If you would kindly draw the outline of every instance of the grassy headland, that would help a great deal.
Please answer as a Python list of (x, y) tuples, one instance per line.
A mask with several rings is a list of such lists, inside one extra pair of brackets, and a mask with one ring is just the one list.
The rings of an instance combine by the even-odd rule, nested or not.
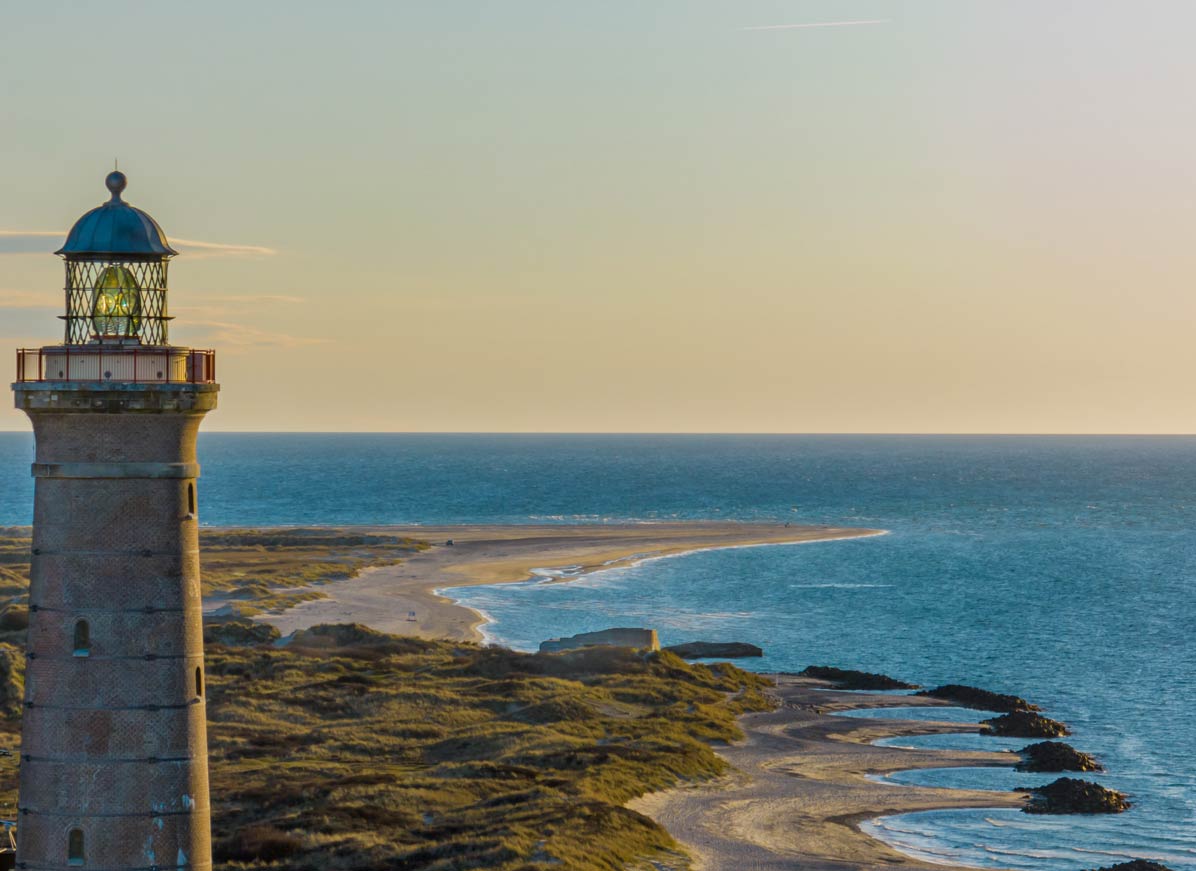
[[(302, 602), (325, 598), (321, 585), (354, 577), (365, 568), (392, 565), (429, 547), (425, 542), (394, 534), (334, 529), (299, 529), (256, 530), (206, 529), (200, 531), (203, 594), (205, 599), (221, 601), (226, 615), (251, 617), (259, 613), (280, 611)], [(0, 641), (22, 640), (26, 622), (30, 562), (31, 530), (26, 527), (0, 528)]]
[[(766, 679), (728, 665), (692, 665), (670, 654), (607, 648), (537, 656), (470, 644), (395, 638), (356, 626), (309, 629), (286, 647), (209, 647), (207, 657), (210, 769), (216, 868), (342, 871), (373, 869), (526, 871), (564, 867), (578, 871), (613, 871), (630, 867), (684, 867), (685, 860), (664, 828), (621, 804), (646, 792), (718, 776), (728, 767), (708, 743), (739, 738), (736, 715), (771, 708)], [(0, 808), (9, 813), (16, 805), (16, 755), (0, 758)], [(20, 707), (0, 721), (0, 749), (17, 750)]]
[[(713, 778), (727, 769), (710, 744), (739, 738), (738, 714), (771, 708), (766, 679), (729, 665), (691, 665), (670, 654), (604, 649), (534, 656), (474, 644), (393, 637), (357, 626), (307, 629), (285, 647), (208, 645), (206, 658), (213, 827), (217, 867), (268, 869), (492, 869), (508, 871), (566, 867), (580, 871), (686, 864), (667, 832), (652, 820), (622, 806), (630, 798), (682, 782)], [(203, 531), (205, 596), (224, 597), (231, 617), (288, 606), (296, 596), (319, 595), (318, 584), (401, 559), (423, 546), (410, 538), (343, 531)], [(29, 548), (28, 529), (0, 530), (0, 628), (0, 678), (6, 703), (0, 723), (0, 764), (0, 815), (15, 810)]]
[(553, 655), (531, 655), (467, 644), (405, 639), (337, 626), (330, 648), (323, 630), (308, 630), (286, 648), (213, 648), (208, 652), (210, 738), (217, 861), (227, 867), (354, 869), (580, 869), (618, 869), (668, 855), (675, 843), (658, 824), (621, 806), (632, 797), (686, 780), (705, 780), (727, 768), (707, 742), (737, 739), (736, 715), (770, 707), (764, 679), (734, 667), (690, 665), (670, 654), (600, 649)]

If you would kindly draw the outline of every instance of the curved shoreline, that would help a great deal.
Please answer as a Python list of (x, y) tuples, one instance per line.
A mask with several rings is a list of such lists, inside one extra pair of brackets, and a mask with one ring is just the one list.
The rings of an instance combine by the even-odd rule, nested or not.
[(777, 674), (778, 710), (741, 718), (746, 740), (717, 751), (739, 772), (719, 782), (672, 789), (642, 797), (628, 804), (663, 825), (695, 858), (695, 871), (740, 871), (745, 868), (779, 871), (796, 867), (818, 871), (843, 871), (888, 866), (925, 871), (948, 868), (975, 871), (974, 866), (922, 861), (861, 830), (861, 822), (902, 813), (960, 808), (1022, 808), (1026, 796), (1014, 793), (912, 786), (868, 780), (865, 775), (926, 768), (1010, 766), (1013, 761), (1009, 752), (910, 749), (878, 746), (870, 742), (886, 737), (961, 732), (961, 723), (832, 716), (837, 711), (894, 707), (956, 707), (949, 703), (917, 696), (854, 693), (834, 689), (822, 681)]
[(577, 571), (561, 578), (561, 582), (646, 561), (709, 550), (791, 544), (880, 536), (885, 530), (841, 527), (726, 522), (691, 521), (687, 522), (586, 525), (483, 525), (368, 527), (362, 529), (430, 541), (434, 546), (397, 564), (365, 569), (359, 576), (318, 586), (325, 598), (301, 604), (280, 613), (259, 615), (254, 619), (274, 625), (284, 634), (322, 623), (360, 623), (391, 634), (475, 642), (486, 640), (479, 628), (488, 621), (480, 612), (458, 603), (441, 592), (458, 587), (525, 582), (534, 577), (533, 570), (559, 566), (577, 567)]
[[(709, 546), (658, 553), (637, 553), (607, 561), (600, 565), (584, 565), (546, 566), (529, 569), (527, 577), (517, 580), (493, 582), (494, 584), (569, 583), (587, 576), (615, 570), (631, 568), (655, 561), (685, 557), (700, 552), (803, 545), (830, 541), (877, 537), (891, 534), (886, 530), (862, 530), (859, 534), (839, 535), (794, 540), (774, 541)], [(435, 589), (433, 592), (456, 605), (474, 612), (481, 618), (474, 628), (484, 644), (502, 644), (502, 639), (498, 635), (487, 632), (486, 626), (497, 622), (496, 618), (481, 609), (466, 605), (444, 592), (459, 587), (488, 585), (487, 584), (458, 584)], [(568, 569), (577, 569), (560, 575), (553, 574)]]

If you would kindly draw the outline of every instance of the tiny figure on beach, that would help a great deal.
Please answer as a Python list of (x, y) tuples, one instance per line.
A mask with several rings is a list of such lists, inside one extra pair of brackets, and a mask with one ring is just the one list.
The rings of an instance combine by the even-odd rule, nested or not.
[(417, 622), (416, 611), (408, 611), (407, 622)]
[(452, 539), (447, 539), (444, 545), (449, 547), (454, 546), (454, 540)]

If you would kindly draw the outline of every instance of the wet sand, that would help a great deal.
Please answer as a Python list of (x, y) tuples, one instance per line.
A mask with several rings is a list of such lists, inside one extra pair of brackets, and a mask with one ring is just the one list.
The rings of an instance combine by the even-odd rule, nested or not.
[(317, 587), (329, 598), (306, 603), (278, 614), (259, 615), (255, 619), (275, 625), (284, 634), (318, 624), (356, 622), (393, 634), (456, 640), (483, 640), (479, 628), (485, 620), (477, 611), (458, 605), (435, 591), (454, 587), (526, 581), (535, 569), (576, 567), (571, 577), (656, 557), (720, 548), (821, 541), (883, 534), (877, 530), (832, 527), (718, 522), (646, 523), (642, 524), (544, 526), (488, 525), (385, 527), (370, 530), (428, 541), (434, 546), (395, 565), (367, 569), (354, 578)]
[(694, 871), (779, 871), (784, 868), (811, 871), (855, 871), (859, 869), (898, 868), (926, 871), (968, 867), (925, 863), (896, 851), (857, 828), (861, 821), (889, 814), (947, 808), (1020, 807), (1027, 798), (1016, 793), (930, 788), (872, 782), (864, 774), (882, 774), (905, 769), (964, 766), (1011, 765), (1017, 760), (1008, 752), (975, 752), (877, 747), (868, 743), (882, 737), (968, 731), (967, 724), (836, 717), (829, 712), (853, 708), (897, 706), (949, 706), (937, 700), (916, 696), (848, 693), (826, 689), (822, 682), (788, 676), (776, 676), (781, 707), (774, 712), (748, 715), (740, 720), (747, 739), (718, 751), (736, 771), (718, 782), (666, 790), (636, 799), (628, 805), (662, 824), (694, 858)]

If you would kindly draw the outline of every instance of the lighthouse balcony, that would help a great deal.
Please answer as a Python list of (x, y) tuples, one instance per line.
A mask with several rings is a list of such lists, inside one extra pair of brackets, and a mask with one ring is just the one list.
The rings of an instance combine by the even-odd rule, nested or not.
[(116, 347), (100, 345), (65, 345), (35, 349), (21, 349), (17, 351), (17, 382), (44, 382), (48, 381), (102, 383), (108, 382), (131, 383), (215, 383), (215, 351), (166, 346), (150, 346)]

